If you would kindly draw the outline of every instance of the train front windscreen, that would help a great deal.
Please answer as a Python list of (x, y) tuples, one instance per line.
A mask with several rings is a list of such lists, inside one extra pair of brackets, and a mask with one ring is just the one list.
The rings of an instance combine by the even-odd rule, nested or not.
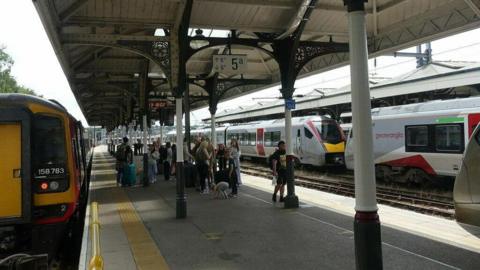
[(320, 125), (317, 125), (317, 128), (323, 141), (327, 143), (333, 144), (337, 144), (343, 141), (344, 141), (344, 137), (339, 128), (338, 124), (334, 121), (322, 121)]

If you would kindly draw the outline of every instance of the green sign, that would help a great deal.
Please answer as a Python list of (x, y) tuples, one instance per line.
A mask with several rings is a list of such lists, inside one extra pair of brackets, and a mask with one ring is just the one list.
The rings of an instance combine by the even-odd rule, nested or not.
[(436, 119), (436, 123), (443, 124), (449, 123), (453, 123), (464, 122), (464, 118), (462, 117), (443, 117), (445, 118), (440, 118)]

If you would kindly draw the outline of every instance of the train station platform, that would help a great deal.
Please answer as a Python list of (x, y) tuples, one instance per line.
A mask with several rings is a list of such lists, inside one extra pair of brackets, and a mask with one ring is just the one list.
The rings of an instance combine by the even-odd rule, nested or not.
[[(187, 219), (175, 219), (175, 181), (160, 181), (148, 187), (137, 186), (126, 188), (116, 187), (114, 160), (106, 151), (106, 147), (100, 146), (95, 149), (90, 201), (98, 201), (101, 227), (100, 242), (105, 269), (355, 269), (355, 259), (353, 233), (353, 199), (299, 187), (295, 189), (301, 201), (301, 208), (287, 211), (281, 203), (272, 204), (270, 180), (243, 175), (243, 183), (236, 198), (224, 200), (214, 199), (212, 195), (200, 195), (193, 189), (187, 189), (188, 211)], [(453, 221), (380, 205), (380, 217), (382, 224), (383, 258), (384, 269), (480, 269), (480, 228), (460, 226)], [(81, 268), (87, 265), (92, 250), (86, 234), (84, 241)]]

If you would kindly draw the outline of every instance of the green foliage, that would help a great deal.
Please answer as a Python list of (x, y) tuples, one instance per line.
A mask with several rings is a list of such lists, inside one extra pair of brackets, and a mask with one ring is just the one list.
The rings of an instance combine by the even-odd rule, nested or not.
[(0, 46), (0, 93), (21, 93), (25, 94), (36, 95), (36, 94), (33, 90), (23, 86), (19, 85), (16, 80), (11, 74), (11, 68), (14, 63), (13, 59), (5, 51), (5, 47)]

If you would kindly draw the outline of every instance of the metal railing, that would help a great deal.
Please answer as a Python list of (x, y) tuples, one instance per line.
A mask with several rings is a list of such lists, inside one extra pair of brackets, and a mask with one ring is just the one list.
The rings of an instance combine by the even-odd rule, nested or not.
[(103, 259), (101, 255), (100, 242), (100, 224), (98, 214), (98, 202), (91, 202), (91, 222), (90, 224), (91, 236), (92, 255), (88, 269), (91, 270), (103, 270), (104, 262), (103, 264)]

